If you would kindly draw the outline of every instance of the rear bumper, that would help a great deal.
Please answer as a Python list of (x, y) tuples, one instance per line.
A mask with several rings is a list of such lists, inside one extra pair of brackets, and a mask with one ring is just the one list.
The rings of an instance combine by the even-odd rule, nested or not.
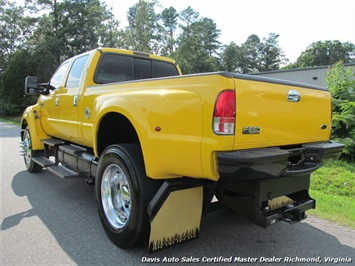
[(310, 197), (308, 193), (310, 182), (310, 174), (318, 168), (324, 160), (338, 158), (343, 150), (344, 145), (332, 142), (306, 144), (293, 149), (268, 148), (220, 153), (218, 157), (220, 178), (219, 183), (218, 199), (227, 207), (248, 218), (258, 225), (265, 228), (279, 221), (284, 221), (292, 223), (300, 221), (306, 218), (305, 211), (315, 208), (316, 201)]
[(325, 160), (332, 159), (337, 159), (340, 155), (345, 145), (332, 142), (320, 142), (316, 143), (305, 144), (298, 148), (282, 149), (277, 147), (257, 149), (245, 150), (229, 152), (223, 152), (218, 154), (218, 166), (221, 181), (236, 181), (262, 179), (285, 176), (306, 175), (311, 173), (317, 169)]

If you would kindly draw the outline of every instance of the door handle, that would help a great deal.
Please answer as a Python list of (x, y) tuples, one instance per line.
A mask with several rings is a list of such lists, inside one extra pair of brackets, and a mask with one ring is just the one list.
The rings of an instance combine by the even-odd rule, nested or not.
[(300, 102), (301, 98), (301, 94), (296, 90), (290, 90), (288, 93), (288, 101), (291, 102)]
[(78, 99), (78, 95), (75, 95), (73, 99), (73, 106), (77, 106)]

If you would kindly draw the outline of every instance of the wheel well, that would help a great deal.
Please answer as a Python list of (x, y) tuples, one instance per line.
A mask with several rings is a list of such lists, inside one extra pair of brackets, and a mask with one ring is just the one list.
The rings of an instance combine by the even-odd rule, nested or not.
[(103, 152), (106, 147), (113, 144), (126, 143), (139, 144), (139, 139), (136, 131), (132, 124), (126, 117), (121, 114), (115, 113), (110, 113), (105, 115), (100, 124), (99, 129), (97, 136), (97, 149), (99, 156)]
[(23, 136), (23, 131), (22, 130), (27, 129), (25, 128), (29, 125), (28, 124), (26, 120), (23, 120), (21, 126), (21, 130), (22, 128), (20, 135), (21, 135), (21, 140)]

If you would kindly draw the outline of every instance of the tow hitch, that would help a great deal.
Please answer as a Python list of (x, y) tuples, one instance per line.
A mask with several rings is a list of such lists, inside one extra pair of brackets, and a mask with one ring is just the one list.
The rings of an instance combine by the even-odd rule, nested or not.
[(244, 182), (239, 182), (225, 187), (219, 197), (222, 202), (222, 204), (233, 210), (239, 214), (246, 217), (256, 224), (265, 228), (280, 221), (284, 221), (290, 223), (298, 222), (304, 220), (307, 216), (305, 212), (310, 209), (315, 208), (315, 200), (310, 197), (308, 193), (309, 181), (309, 175), (293, 177), (286, 177), (277, 179), (259, 180)]
[[(303, 190), (286, 196), (279, 197), (288, 200), (283, 200), (282, 204), (275, 204), (278, 206), (275, 208), (269, 207), (264, 209), (261, 213), (266, 218), (267, 222), (265, 227), (274, 223), (278, 221), (282, 221), (287, 222), (292, 224), (303, 220), (307, 218), (305, 211), (310, 209), (315, 208), (315, 200), (310, 197), (307, 190)], [(270, 207), (270, 200), (269, 205)]]
[(288, 212), (287, 211), (282, 213), (283, 217), (283, 221), (291, 223), (295, 221), (301, 221), (305, 219), (307, 217), (304, 210), (295, 209)]

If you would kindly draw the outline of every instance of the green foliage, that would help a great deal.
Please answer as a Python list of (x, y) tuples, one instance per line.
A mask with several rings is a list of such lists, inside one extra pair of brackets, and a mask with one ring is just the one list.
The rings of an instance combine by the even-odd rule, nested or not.
[(222, 68), (226, 71), (232, 72), (236, 72), (238, 65), (238, 58), (237, 56), (238, 46), (236, 43), (232, 42), (230, 44), (225, 46), (223, 51), (221, 61), (222, 59)]
[(314, 190), (318, 190), (330, 195), (336, 195), (350, 197), (355, 199), (355, 163), (354, 163), (339, 160), (330, 162), (320, 168), (314, 173), (312, 174), (311, 183), (311, 188)]
[[(16, 115), (35, 100), (30, 97), (23, 97), (25, 76), (34, 75), (39, 77), (39, 81), (47, 82), (59, 64), (69, 57), (82, 52), (98, 47), (102, 43), (113, 45), (112, 37), (119, 36), (119, 32), (113, 32), (118, 26), (118, 22), (114, 20), (112, 13), (107, 10), (107, 6), (103, 4), (98, 0), (65, 0), (61, 1), (39, 0), (26, 0), (26, 9), (9, 1), (0, 1), (0, 37), (0, 115)], [(38, 16), (38, 10), (43, 10), (42, 15)], [(32, 16), (23, 16), (27, 14)]]
[(343, 62), (340, 61), (330, 68), (326, 76), (326, 83), (332, 95), (333, 111), (333, 118), (332, 123), (333, 127), (332, 138), (346, 145), (344, 151), (344, 152), (349, 158), (355, 159), (355, 74), (351, 68), (345, 68)]
[(162, 47), (161, 50), (161, 54), (165, 56), (168, 56), (174, 53), (176, 45), (176, 38), (174, 33), (178, 26), (178, 19), (179, 15), (176, 10), (175, 8), (171, 7), (169, 8), (165, 8), (162, 12), (160, 16), (161, 22), (162, 20), (162, 24), (161, 31), (162, 29), (161, 40)]
[(0, 70), (6, 65), (11, 56), (21, 45), (31, 34), (33, 24), (35, 20), (31, 18), (24, 15), (24, 8), (16, 5), (15, 3), (5, 0), (0, 2), (0, 62)]
[(24, 91), (24, 78), (32, 73), (32, 65), (31, 54), (24, 50), (17, 50), (12, 56), (2, 74), (0, 78), (0, 115), (17, 115), (21, 113), (27, 106), (34, 103), (34, 99), (29, 97), (23, 97)]
[(139, 0), (139, 2), (133, 6), (129, 8), (128, 14), (127, 16), (129, 25), (125, 32), (126, 46), (128, 49), (151, 53), (156, 50), (157, 38), (156, 34), (158, 17), (154, 8), (157, 2), (148, 2), (143, 0)]
[(326, 65), (330, 65), (334, 64), (339, 61), (346, 63), (350, 62), (354, 60), (355, 52), (355, 45), (351, 43), (347, 42), (342, 43), (338, 40), (332, 41), (326, 40), (328, 41), (320, 41), (312, 43), (300, 56), (296, 61), (295, 66), (299, 68), (304, 67), (309, 67)]
[(251, 73), (269, 71), (275, 70), (279, 69), (281, 64), (287, 62), (284, 53), (278, 45), (277, 38), (280, 36), (274, 33), (270, 33), (268, 38), (263, 38), (263, 41), (255, 34), (249, 36), (245, 42), (239, 46), (232, 42), (230, 45), (226, 46), (222, 55), (222, 64), (227, 71), (235, 71), (243, 73)]
[[(111, 11), (109, 11), (107, 6), (99, 0), (65, 0), (61, 1), (53, 0), (26, 0), (28, 10), (33, 12), (33, 16), (36, 17), (37, 23), (32, 35), (27, 40), (25, 44), (33, 49), (37, 49), (40, 45), (40, 50), (53, 55), (56, 61), (55, 64), (57, 66), (66, 59), (72, 56), (98, 47), (104, 44), (107, 46), (113, 46), (118, 43), (117, 39), (120, 35), (118, 29), (119, 23), (115, 20)], [(44, 10), (45, 14), (37, 18), (38, 10)]]
[(333, 195), (325, 193), (321, 191), (315, 190), (310, 190), (310, 194), (312, 198), (316, 199), (316, 209), (309, 210), (307, 213), (329, 221), (331, 221), (341, 225), (349, 226), (355, 229), (355, 199), (351, 198), (345, 196)]
[(355, 228), (355, 171), (355, 163), (338, 160), (330, 162), (323, 166), (311, 175), (310, 195), (317, 200), (317, 209), (309, 211), (310, 214), (318, 216), (322, 218), (340, 223)]
[(211, 19), (205, 18), (199, 18), (199, 13), (195, 11), (190, 7), (183, 10), (180, 17), (183, 22), (180, 26), (182, 30), (182, 32), (178, 39), (178, 47), (172, 55), (179, 63), (179, 64), (184, 74), (210, 72), (219, 70), (219, 60), (216, 56), (220, 43), (218, 40), (220, 34), (220, 30), (218, 30), (216, 25)]

